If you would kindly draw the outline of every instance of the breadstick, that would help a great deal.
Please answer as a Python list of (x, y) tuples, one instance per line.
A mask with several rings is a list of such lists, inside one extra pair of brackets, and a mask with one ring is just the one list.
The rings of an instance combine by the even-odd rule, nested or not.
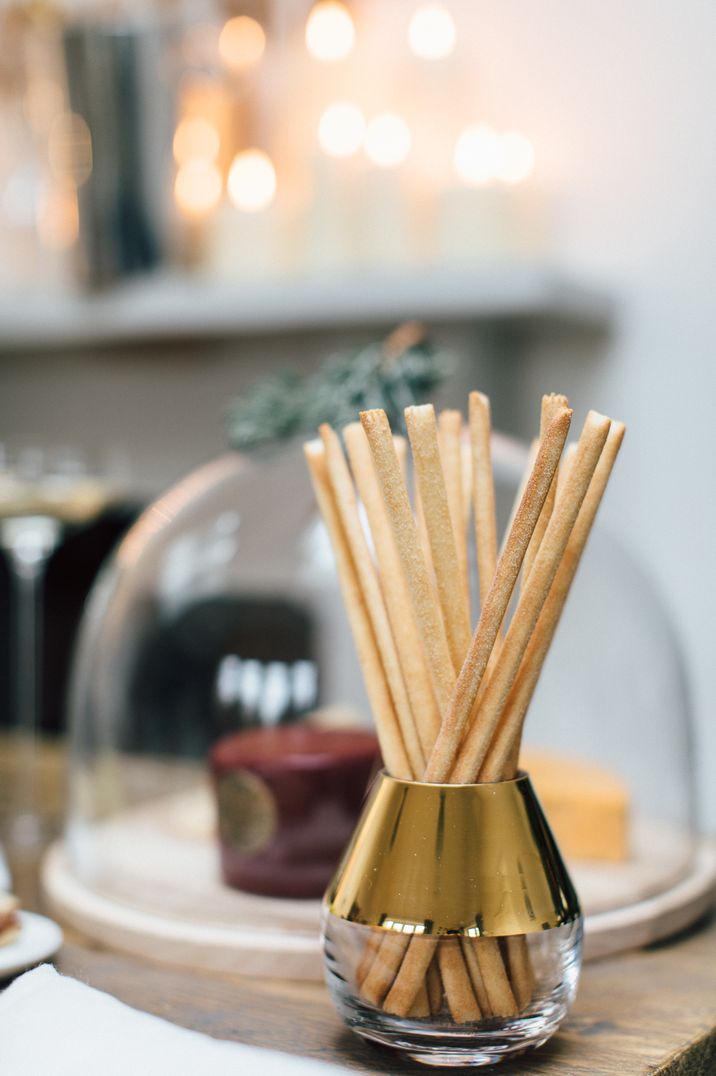
[[(455, 680), (444, 624), (436, 606), (425, 560), (421, 552), (415, 523), (404, 482), (399, 468), (387, 418), (383, 411), (376, 410), (361, 413), (361, 423), (368, 439), (374, 466), (410, 593), (425, 652), (427, 656), (438, 705), (442, 712), (452, 692)], [(414, 939), (404, 960), (410, 997), (406, 995), (397, 977), (385, 1000), (384, 1007), (399, 1006), (403, 1015), (409, 1012), (433, 954), (425, 950), (433, 947), (437, 940), (421, 937)], [(367, 1000), (379, 1003), (391, 965), (393, 978), (401, 965), (402, 952), (395, 945), (383, 944), (365, 981), (363, 993)]]
[(425, 758), (414, 720), (379, 581), (360, 519), (352, 478), (338, 436), (330, 426), (322, 424), (319, 431), (323, 442), (329, 478), (333, 491), (334, 499), (341, 521), (381, 659), (413, 777), (419, 777), (424, 768)]
[(532, 440), (529, 448), (523, 473), (520, 480), (514, 500), (500, 551), (501, 556), (507, 539), (512, 528), (516, 514), (523, 497), (527, 483), (535, 462), (540, 443), (540, 439), (536, 438)]
[(511, 531), (481, 612), (478, 624), (452, 696), (444, 714), (439, 735), (425, 771), (424, 780), (440, 782), (447, 779), (454, 764), (465, 729), (518, 575), (526, 549), (558, 464), (561, 451), (568, 432), (572, 412), (566, 407), (552, 423), (541, 444)]
[(382, 932), (373, 931), (366, 940), (361, 958), (356, 970), (356, 977), (358, 985), (362, 986), (364, 980), (380, 947), (383, 935)]
[(469, 441), (463, 440), (461, 447), (462, 477), (462, 493), (463, 515), (466, 526), (469, 526), (472, 502), (472, 463), (471, 446)]
[(426, 978), (429, 999), (432, 1014), (437, 1014), (441, 1011), (443, 1003), (443, 988), (442, 981), (438, 967), (434, 958), (429, 966)]
[(556, 572), (609, 431), (610, 419), (589, 411), (580, 439), (576, 457), (565, 486), (564, 492), (552, 515), (530, 574), (522, 591), (502, 648), (481, 700), (478, 716), (466, 734), (451, 774), (451, 780), (459, 782), (474, 782), (483, 764), (508, 694), (518, 673), (520, 663)]
[(483, 974), (476, 953), (476, 948), (481, 940), (463, 936), (460, 940), (464, 958), (471, 979), (474, 992), (484, 1018), (488, 1018), (493, 1015), (485, 986)]
[[(522, 559), (551, 483), (570, 424), (571, 411), (566, 407), (552, 423), (541, 445), (508, 541), (486, 601), (470, 648), (424, 776), (425, 781), (442, 781), (448, 777), (457, 755), (462, 734), (521, 566)], [(408, 1012), (420, 986), (423, 964), (426, 958), (423, 948), (424, 937), (416, 937), (410, 944), (399, 971), (386, 1001), (395, 1006), (400, 1005), (402, 1014)], [(508, 1004), (503, 993), (497, 1001), (504, 1010)], [(484, 950), (495, 964), (494, 954), (488, 945)], [(482, 959), (482, 947), (477, 960)]]
[[(383, 1004), (384, 1011), (404, 1017), (409, 1013), (415, 998), (423, 982), (439, 941), (438, 937), (421, 935), (412, 938), (406, 948), (402, 964), (394, 965), (392, 972), (394, 978)], [(395, 975), (395, 966), (399, 966), (401, 970)], [(402, 934), (395, 937), (407, 940)]]
[(558, 497), (563, 489), (571, 467), (573, 463), (577, 448), (576, 444), (572, 443), (567, 446), (563, 455), (558, 474), (557, 489), (557, 495)]
[(317, 501), (332, 543), (340, 586), (374, 718), (382, 756), (387, 769), (392, 775), (401, 779), (411, 779), (412, 772), (400, 731), (377, 645), (329, 480), (324, 450), (321, 441), (312, 441), (303, 446)]
[(427, 568), (431, 585), (436, 591), (435, 580), (435, 575), (430, 546), (422, 503), (417, 481), (417, 476), (414, 472), (413, 477), (413, 508), (420, 546), (421, 551)]
[(427, 986), (427, 973), (426, 980), (421, 986), (409, 1014), (410, 1018), (423, 1018), (431, 1015), (431, 1009)]
[[(377, 1006), (382, 1004), (395, 980), (396, 970), (405, 956), (410, 942), (410, 936), (386, 931), (383, 935), (378, 950), (370, 967), (361, 984), (361, 994), (368, 1002)], [(418, 980), (417, 986), (401, 1015), (407, 1015), (417, 994), (420, 983)], [(423, 977), (430, 961), (427, 959), (422, 973)], [(429, 958), (432, 959), (432, 951)]]
[[(521, 730), (513, 738), (511, 747), (504, 766), (500, 779), (509, 779), (515, 775), (519, 768), (519, 761), (521, 746)], [(564, 486), (576, 453), (577, 445), (573, 443), (566, 447), (560, 463), (557, 478), (557, 490), (556, 495), (558, 498)], [(529, 646), (519, 672), (516, 683), (511, 691), (500, 719), (500, 724), (490, 747), (490, 751), (483, 767), (485, 771), (494, 749), (503, 724), (507, 719), (508, 712), (512, 707), (511, 698), (521, 677), (523, 666), (526, 667)], [(491, 765), (490, 772), (495, 773), (498, 769)], [(538, 442), (532, 442), (535, 449)], [(495, 656), (493, 651), (493, 660)]]
[(472, 459), (472, 471), (475, 535), (478, 565), (480, 602), (483, 607), (494, 577), (497, 563), (497, 539), (494, 484), (490, 441), (491, 425), (490, 406), (488, 398), (480, 392), (471, 392), (469, 398), (469, 416)]
[(413, 716), (425, 757), (430, 755), (440, 724), (440, 715), (429, 673), (426, 666), (421, 638), (399, 555), (376, 475), (366, 435), (359, 422), (344, 427), (343, 434), (355, 482), (368, 519), (379, 568), (382, 588)]
[(471, 978), (464, 958), (459, 937), (445, 937), (440, 939), (437, 951), (437, 957), (443, 983), (445, 987), (449, 1011), (455, 1023), (464, 1023), (480, 1019), (483, 1015), (473, 990)]
[(514, 935), (506, 937), (505, 942), (507, 952), (511, 985), (519, 1011), (523, 1010), (529, 1003), (533, 995), (535, 983), (533, 970), (530, 960), (526, 936), (522, 935)]
[[(401, 473), (405, 479), (406, 473), (407, 451), (407, 443), (405, 438), (401, 435), (393, 434), (393, 442)], [(348, 425), (354, 425), (360, 429), (360, 423), (356, 422)], [(345, 437), (345, 432), (346, 426), (343, 431)]]
[(497, 939), (490, 937), (479, 937), (474, 943), (481, 970), (490, 1008), (495, 1017), (507, 1017), (515, 1015), (518, 1011), (518, 1006), (507, 973)]
[(428, 662), (439, 710), (443, 713), (454, 687), (455, 678), (444, 625), (436, 607), (425, 559), (420, 548), (419, 539), (406, 488), (398, 464), (387, 418), (383, 410), (372, 410), (361, 413), (360, 418), (369, 443), (376, 473), (392, 528)]
[(432, 559), (441, 609), (453, 665), (456, 675), (462, 665), (470, 640), (470, 623), (466, 600), (466, 592), (462, 585), (456, 545), (441, 462), (435, 413), (432, 405), (406, 407), (405, 416)]
[[(523, 722), (539, 678), (589, 535), (623, 439), (625, 428), (622, 423), (613, 422), (548, 595), (524, 655), (517, 678), (508, 696), (498, 730), (479, 776), (479, 780), (490, 781), (512, 777), (515, 771), (509, 766), (513, 756), (513, 744), (519, 741)], [(570, 493), (563, 485), (558, 494), (558, 502)]]
[[(557, 485), (557, 477), (555, 477), (546, 500), (526, 554), (523, 569), (523, 585), (529, 574), (553, 509)], [(549, 424), (559, 408), (568, 405), (567, 397), (560, 394), (550, 394), (542, 397), (540, 428), (540, 438), (544, 436)]]
[(443, 410), (438, 416), (438, 433), (441, 459), (454, 538), (456, 546), (462, 593), (466, 596), (468, 620), (470, 616), (470, 607), (469, 603), (470, 587), (467, 539), (467, 521), (463, 496), (464, 477), (463, 479), (462, 447), (463, 439), (462, 435), (463, 421), (460, 411), (454, 410)]

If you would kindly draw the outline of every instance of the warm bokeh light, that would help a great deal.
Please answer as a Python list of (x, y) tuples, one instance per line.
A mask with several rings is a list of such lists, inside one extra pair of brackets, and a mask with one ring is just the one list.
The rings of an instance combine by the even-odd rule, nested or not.
[(510, 184), (516, 184), (528, 178), (533, 173), (535, 162), (535, 155), (533, 147), (528, 138), (519, 132), (508, 132), (499, 137), (499, 155), (497, 173), (499, 178)]
[(454, 51), (456, 40), (456, 30), (454, 21), (449, 11), (440, 4), (425, 4), (417, 9), (411, 17), (408, 30), (408, 40), (411, 51), (419, 58), (431, 60), (438, 60), (446, 58)]
[(49, 190), (38, 206), (37, 217), (37, 229), (40, 240), (48, 249), (60, 251), (65, 250), (72, 246), (79, 234), (79, 217), (76, 191), (72, 185)]
[(202, 117), (187, 117), (178, 124), (173, 141), (173, 155), (178, 164), (183, 164), (190, 160), (202, 159), (212, 162), (218, 155), (220, 147), (220, 139), (218, 131), (215, 125)]
[(325, 110), (320, 119), (318, 129), (319, 144), (326, 154), (339, 158), (346, 158), (358, 152), (362, 145), (366, 126), (363, 114), (357, 106), (349, 102), (336, 102)]
[(234, 159), (229, 172), (227, 185), (230, 198), (236, 207), (247, 212), (254, 212), (268, 207), (273, 200), (276, 190), (276, 173), (271, 159), (261, 150), (251, 149), (239, 153)]
[(326, 62), (338, 61), (348, 56), (353, 48), (355, 33), (353, 22), (350, 13), (344, 5), (336, 0), (321, 0), (311, 9), (306, 26), (305, 39), (309, 53), (316, 59)]
[(364, 146), (366, 154), (372, 163), (382, 168), (390, 168), (395, 167), (402, 163), (409, 154), (412, 142), (410, 131), (406, 123), (400, 116), (390, 113), (386, 113), (372, 119), (365, 130)]
[(186, 215), (199, 217), (207, 214), (216, 207), (221, 197), (223, 183), (220, 171), (211, 161), (200, 159), (193, 159), (181, 165), (176, 175), (174, 191), (177, 205)]
[(69, 180), (77, 186), (81, 186), (91, 174), (93, 163), (91, 135), (87, 124), (83, 117), (76, 113), (64, 112), (57, 115), (50, 128), (47, 148), (49, 164), (54, 177), (64, 181)]
[(248, 16), (243, 15), (230, 18), (222, 29), (219, 39), (218, 46), (221, 59), (230, 70), (237, 72), (248, 70), (258, 64), (265, 50), (266, 38), (263, 28), (256, 20)]
[(501, 158), (499, 137), (495, 131), (486, 125), (475, 125), (465, 128), (459, 135), (455, 146), (454, 157), (454, 164), (457, 174), (461, 180), (470, 185), (484, 185), (497, 177)]

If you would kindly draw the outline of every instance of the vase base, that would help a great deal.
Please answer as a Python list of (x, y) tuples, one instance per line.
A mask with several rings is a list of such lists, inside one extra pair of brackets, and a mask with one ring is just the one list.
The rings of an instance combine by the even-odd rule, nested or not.
[(385, 1047), (402, 1056), (427, 1067), (444, 1068), (452, 1067), (461, 1068), (471, 1067), (476, 1068), (492, 1066), (508, 1059), (512, 1060), (525, 1053), (542, 1045), (550, 1038), (554, 1028), (549, 1028), (526, 1042), (523, 1034), (518, 1034), (512, 1039), (504, 1034), (492, 1035), (488, 1032), (471, 1036), (469, 1043), (446, 1042), (444, 1037), (427, 1035), (418, 1043), (414, 1035), (407, 1036), (403, 1041), (393, 1033), (385, 1034), (378, 1030), (360, 1025), (352, 1022), (350, 1026), (355, 1033), (367, 1041)]

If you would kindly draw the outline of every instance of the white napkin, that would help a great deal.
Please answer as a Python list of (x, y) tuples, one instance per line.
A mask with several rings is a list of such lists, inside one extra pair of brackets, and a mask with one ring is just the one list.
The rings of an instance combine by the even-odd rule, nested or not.
[(20, 977), (0, 995), (0, 1073), (4, 1076), (254, 1076), (335, 1076), (348, 1072), (344, 1068), (239, 1044), (219, 1041), (126, 1006), (114, 998), (69, 977), (60, 976), (50, 965), (43, 965)]

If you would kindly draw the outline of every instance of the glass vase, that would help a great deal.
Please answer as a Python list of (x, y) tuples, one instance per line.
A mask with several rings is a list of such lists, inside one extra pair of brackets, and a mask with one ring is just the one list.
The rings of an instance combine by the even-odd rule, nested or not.
[(375, 783), (354, 836), (324, 900), (323, 927), (325, 970), (331, 996), (341, 1017), (360, 1036), (395, 1049), (414, 1060), (433, 1066), (487, 1066), (543, 1043), (557, 1030), (575, 996), (581, 960), (582, 922), (578, 899), (526, 773), (511, 781), (468, 785), (447, 785), (400, 781), (382, 773)]

